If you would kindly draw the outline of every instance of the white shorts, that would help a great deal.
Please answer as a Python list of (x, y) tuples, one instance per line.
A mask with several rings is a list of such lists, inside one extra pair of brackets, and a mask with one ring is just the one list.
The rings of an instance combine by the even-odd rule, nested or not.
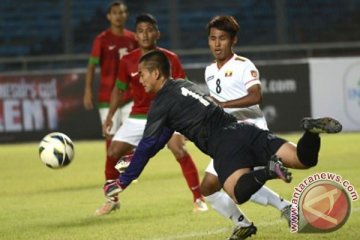
[(205, 170), (206, 173), (209, 173), (215, 176), (218, 176), (217, 172), (215, 171), (214, 166), (213, 159), (211, 159), (208, 165)]
[[(132, 101), (120, 108), (116, 111), (112, 119), (113, 124), (112, 127), (109, 132), (111, 134), (109, 135), (114, 135), (121, 125), (122, 125), (126, 118), (129, 116), (133, 103)], [(109, 108), (99, 108), (99, 111), (101, 123), (102, 125), (105, 121), (109, 111)]]
[[(263, 118), (249, 119), (247, 119), (243, 121), (237, 121), (240, 122), (249, 122), (253, 124), (262, 129), (267, 130), (268, 130), (267, 124), (265, 118), (261, 117)], [(215, 176), (219, 176), (218, 175), (215, 170), (214, 167), (213, 163), (213, 159), (211, 159), (208, 165), (205, 170), (205, 172), (209, 173)]]
[(266, 121), (264, 117), (259, 117), (261, 118), (249, 119), (248, 119), (241, 121), (238, 120), (238, 122), (246, 122), (251, 123), (255, 125), (259, 128), (261, 129), (268, 130), (267, 122)]
[(146, 119), (126, 118), (122, 125), (115, 134), (112, 139), (112, 141), (117, 141), (126, 142), (136, 147), (139, 143), (142, 138), (146, 123)]

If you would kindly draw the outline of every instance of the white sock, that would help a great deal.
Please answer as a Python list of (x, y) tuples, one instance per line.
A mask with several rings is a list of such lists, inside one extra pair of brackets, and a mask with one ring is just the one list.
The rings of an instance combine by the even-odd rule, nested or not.
[(278, 209), (278, 210), (282, 210), (285, 206), (292, 204), (289, 201), (285, 200), (282, 198), (276, 193), (267, 187), (265, 186), (264, 186), (261, 188), (255, 193), (251, 196), (250, 200), (256, 203), (263, 205), (268, 205), (268, 204)]
[(231, 219), (234, 223), (235, 225), (248, 226), (252, 223), (248, 220), (244, 213), (242, 213), (233, 200), (224, 192), (219, 191), (217, 192), (216, 192), (211, 195), (205, 197), (205, 199), (212, 207), (214, 209), (220, 214), (226, 218)]

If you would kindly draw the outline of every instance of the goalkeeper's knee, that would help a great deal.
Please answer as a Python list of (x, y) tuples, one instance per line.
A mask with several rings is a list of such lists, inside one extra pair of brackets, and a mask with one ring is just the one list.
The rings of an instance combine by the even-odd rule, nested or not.
[(242, 204), (249, 200), (253, 194), (259, 190), (263, 185), (254, 178), (254, 176), (253, 172), (242, 175), (240, 178), (239, 178), (234, 188), (234, 194), (236, 198), (238, 204)]

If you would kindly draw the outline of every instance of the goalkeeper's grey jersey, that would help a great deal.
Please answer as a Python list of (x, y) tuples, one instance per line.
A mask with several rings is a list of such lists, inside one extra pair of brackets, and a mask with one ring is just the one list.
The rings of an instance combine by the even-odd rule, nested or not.
[(147, 123), (144, 134), (144, 137), (154, 137), (161, 134), (163, 126), (179, 132), (185, 136), (204, 152), (211, 155), (207, 146), (207, 140), (219, 129), (231, 123), (236, 122), (236, 118), (226, 113), (201, 91), (198, 86), (187, 80), (168, 80), (163, 87), (157, 94), (153, 102), (147, 119)]
[[(257, 158), (254, 154), (259, 151), (251, 146), (254, 142), (260, 144), (264, 141), (256, 141), (259, 135), (263, 135), (266, 143), (267, 136), (263, 130), (248, 124), (238, 123), (236, 118), (228, 113), (218, 106), (194, 84), (186, 80), (167, 80), (162, 88), (157, 94), (151, 105), (143, 137), (137, 147), (130, 165), (126, 171), (120, 175), (120, 182), (124, 188), (140, 175), (150, 158), (154, 156), (159, 150), (163, 148), (170, 138), (174, 131), (178, 131), (191, 141), (202, 151), (213, 158), (215, 168), (219, 175), (219, 179), (223, 183), (230, 174), (236, 169), (254, 166), (253, 159), (269, 159), (268, 154), (274, 151), (265, 151), (264, 157)], [(264, 165), (265, 160), (257, 163)], [(260, 150), (260, 155), (264, 152)]]

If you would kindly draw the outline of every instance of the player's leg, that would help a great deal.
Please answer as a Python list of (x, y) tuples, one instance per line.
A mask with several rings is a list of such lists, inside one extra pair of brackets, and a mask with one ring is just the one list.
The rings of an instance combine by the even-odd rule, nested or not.
[(337, 133), (341, 131), (342, 127), (340, 123), (336, 120), (331, 118), (326, 117), (324, 118), (315, 119), (309, 118), (304, 118), (301, 123), (302, 127), (305, 131), (302, 136), (298, 141), (297, 146), (291, 143), (287, 143), (280, 147), (276, 153), (276, 154), (287, 167), (299, 169), (305, 169), (316, 166), (318, 162), (318, 156), (320, 149), (321, 142), (319, 134), (322, 133)]
[[(118, 158), (116, 157), (117, 155), (113, 155), (109, 157), (108, 156), (106, 163), (105, 170), (105, 174), (106, 178), (105, 185), (111, 183), (117, 179), (119, 177), (119, 173), (115, 168)], [(118, 196), (114, 196), (110, 198), (106, 198), (106, 199), (105, 203), (98, 208), (95, 212), (95, 215), (99, 216), (107, 214), (120, 208), (120, 204), (119, 201)], [(132, 150), (133, 146), (125, 142), (116, 141), (112, 141), (111, 147), (112, 146), (116, 146), (116, 150), (119, 155), (124, 154)]]
[(211, 160), (206, 169), (204, 177), (201, 183), (201, 192), (205, 198), (205, 199), (212, 207), (214, 209), (221, 215), (227, 219), (232, 220), (236, 226), (246, 227), (251, 225), (251, 223), (245, 215), (237, 206), (233, 200), (224, 192), (220, 191), (222, 187), (218, 179), (217, 174), (213, 166), (213, 160)]
[[(256, 192), (252, 195), (251, 196), (250, 201), (251, 201), (260, 205), (267, 206), (271, 206), (275, 208), (280, 211), (280, 217), (283, 218), (290, 224), (290, 215), (289, 211), (291, 206), (291, 203), (287, 200), (282, 197), (278, 194), (268, 187), (264, 185)], [(261, 167), (255, 167), (254, 170), (263, 168)]]
[[(250, 168), (241, 168), (236, 170), (231, 174), (226, 179), (223, 186), (224, 190), (227, 192), (234, 202), (241, 204), (249, 200), (252, 195), (260, 189), (261, 189), (267, 180), (277, 178), (279, 174), (274, 170), (278, 170), (278, 168), (282, 167), (282, 163), (276, 158), (268, 162), (272, 164), (270, 164), (263, 169), (253, 170)], [(237, 226), (234, 231), (230, 239), (244, 239), (251, 235), (256, 233), (256, 227), (252, 224), (249, 226), (243, 227)]]
[[(105, 166), (105, 174), (106, 178), (105, 185), (106, 185), (115, 181), (119, 176), (119, 172), (115, 168), (115, 166), (118, 160), (118, 158), (113, 155), (108, 157)], [(101, 206), (95, 211), (95, 215), (99, 216), (107, 214), (120, 208), (120, 204), (119, 201), (118, 196), (114, 196), (110, 198), (107, 197), (105, 203)], [(133, 146), (127, 143), (123, 142), (119, 142), (117, 141), (114, 145), (114, 140), (111, 145), (112, 146), (116, 145), (116, 150), (118, 154), (124, 154), (129, 152), (133, 150)]]
[(263, 169), (247, 172), (244, 168), (236, 170), (227, 178), (224, 184), (224, 188), (232, 198), (240, 204), (247, 201), (251, 195), (260, 189), (268, 179), (280, 178), (287, 182), (291, 182), (291, 175), (287, 170), (285, 166), (293, 168), (302, 169), (312, 167), (316, 165), (318, 160), (318, 154), (320, 147), (320, 142), (319, 133), (336, 133), (342, 130), (341, 124), (336, 120), (329, 118), (312, 119), (308, 118), (302, 121), (302, 126), (305, 132), (299, 141), (297, 147), (293, 144), (286, 141), (269, 133), (259, 135), (255, 149), (261, 150), (261, 152), (273, 153), (274, 155), (270, 157), (269, 154), (258, 155), (257, 159), (258, 163), (267, 162), (267, 166)]
[[(246, 201), (239, 201), (236, 197), (237, 191), (240, 191), (240, 189), (241, 188), (235, 189), (237, 183), (242, 176), (246, 175), (251, 172), (251, 169), (249, 168), (242, 168), (244, 169), (239, 169), (235, 171), (226, 179), (224, 183), (223, 188), (227, 194), (231, 197), (234, 202), (238, 204), (244, 203)], [(261, 185), (257, 187), (257, 189), (253, 191), (250, 195), (247, 194), (248, 196), (247, 200), (250, 199), (251, 195), (261, 188), (263, 184), (261, 184)], [(250, 192), (244, 187), (241, 191), (246, 191), (246, 193)]]
[(123, 172), (129, 165), (133, 155), (133, 150), (138, 144), (142, 138), (146, 123), (146, 119), (142, 119), (128, 118), (123, 123), (123, 124), (113, 137), (111, 146), (108, 150), (108, 154), (114, 156), (118, 161), (111, 167), (119, 172)]
[[(268, 205), (272, 206), (277, 209), (281, 212), (281, 216), (285, 218), (288, 222), (288, 224), (290, 220), (290, 216), (291, 215), (287, 214), (290, 208), (290, 202), (284, 199), (275, 192), (269, 188), (265, 186), (261, 188), (255, 193), (251, 196), (250, 201), (264, 206)], [(261, 118), (249, 119), (245, 120), (254, 124), (261, 129), (268, 130), (268, 127), (266, 121), (264, 117), (259, 117)], [(256, 167), (255, 167), (254, 169), (260, 169)]]
[[(201, 183), (201, 192), (205, 199), (216, 211), (226, 218), (231, 220), (237, 225), (250, 225), (250, 220), (249, 222), (246, 218), (240, 217), (244, 215), (231, 198), (225, 193), (220, 191), (222, 187), (218, 179), (217, 174), (213, 166), (213, 161), (212, 159), (208, 166), (205, 170), (205, 174), (203, 179)], [(290, 202), (281, 198), (278, 194), (274, 192), (270, 189), (264, 186), (251, 196), (250, 200), (258, 204), (263, 205), (269, 205), (274, 207), (278, 209), (284, 217), (288, 220), (285, 215), (286, 215), (289, 204), (290, 206)]]
[[(121, 161), (120, 162), (119, 158), (116, 158), (116, 163), (111, 165), (112, 170), (116, 169), (116, 171), (121, 173), (122, 172), (128, 167), (132, 158), (133, 152), (133, 148), (130, 148), (132, 149), (124, 154), (119, 154), (123, 157), (120, 159), (124, 159)], [(121, 107), (119, 119), (120, 119), (120, 123), (119, 127), (128, 119), (133, 105), (133, 101), (130, 101)]]
[(268, 160), (267, 166), (264, 168), (256, 170), (252, 170), (249, 168), (241, 168), (236, 170), (227, 177), (224, 183), (224, 189), (234, 201), (238, 204), (244, 203), (249, 200), (251, 196), (261, 188), (268, 180), (273, 179), (279, 178), (287, 182), (291, 182), (291, 173), (288, 172), (287, 168), (285, 168), (279, 158), (273, 155), (270, 160)]
[(194, 212), (198, 212), (207, 211), (208, 209), (204, 201), (200, 191), (200, 184), (198, 171), (196, 166), (191, 156), (187, 151), (185, 147), (185, 140), (184, 136), (178, 133), (174, 133), (167, 145), (173, 154), (179, 164), (180, 164), (183, 175), (184, 176), (188, 186), (193, 195), (194, 207)]
[[(123, 123), (114, 136), (111, 144), (108, 150), (108, 154), (115, 160), (107, 165), (107, 169), (111, 169), (111, 171), (115, 173), (111, 176), (116, 178), (107, 179), (106, 184), (116, 180), (119, 176), (119, 172), (115, 168), (117, 161), (123, 156), (131, 152), (134, 147), (138, 144), (142, 136), (145, 127), (146, 121), (145, 119), (135, 119), (127, 118)], [(101, 207), (96, 210), (96, 215), (102, 215), (107, 214), (119, 208), (119, 201), (117, 196), (107, 199), (105, 203)]]
[(250, 201), (251, 201), (258, 204), (266, 206), (268, 205), (273, 207), (280, 211), (280, 216), (285, 219), (288, 223), (289, 225), (290, 221), (290, 212), (289, 212), (291, 205), (291, 203), (287, 200), (283, 198), (278, 194), (271, 189), (266, 186), (262, 186), (259, 190), (252, 195), (251, 196)]
[[(119, 108), (115, 113), (112, 119), (113, 123), (112, 127), (109, 131), (110, 136), (106, 137), (105, 141), (106, 143), (106, 150), (105, 171), (105, 180), (113, 180), (117, 178), (118, 174), (118, 172), (113, 168), (114, 164), (116, 164), (117, 159), (106, 153), (111, 144), (111, 141), (113, 136), (119, 128), (121, 124), (121, 111)], [(101, 108), (99, 109), (100, 119), (102, 124), (104, 123), (108, 113), (109, 109), (110, 108)]]
[(231, 219), (234, 223), (235, 227), (232, 234), (229, 239), (244, 239), (256, 233), (257, 229), (254, 225), (237, 206), (235, 203), (225, 192), (221, 191), (221, 185), (218, 179), (217, 174), (214, 168), (213, 163), (212, 159), (205, 171), (205, 175), (201, 183), (202, 194), (204, 195), (207, 202), (221, 215), (227, 219)]
[[(233, 202), (231, 204), (235, 204), (234, 202), (236, 202), (241, 203), (237, 199), (238, 191), (239, 193), (239, 188), (236, 188), (236, 183), (239, 178), (244, 175), (248, 174), (252, 170), (249, 168), (243, 168), (245, 169), (240, 169), (236, 171), (226, 179), (226, 180), (223, 187), (225, 191), (230, 195), (229, 200), (231, 200), (227, 203)], [(246, 219), (246, 224), (242, 225), (237, 225), (233, 231), (233, 232), (229, 239), (245, 239), (254, 234), (256, 234), (257, 229), (254, 225), (254, 224), (249, 221), (241, 211), (241, 218)], [(247, 189), (244, 189), (246, 193)], [(250, 198), (250, 195), (247, 197)], [(247, 193), (250, 194), (248, 191)]]
[[(109, 148), (108, 149), (108, 155), (112, 157), (115, 161), (113, 165), (112, 166), (113, 169), (116, 164), (118, 159), (119, 159), (123, 156), (129, 153), (133, 150), (134, 146), (131, 144), (130, 144), (127, 142), (116, 140), (113, 139)], [(116, 172), (116, 169), (115, 170)]]
[[(105, 169), (104, 171), (105, 175), (105, 184), (106, 184), (113, 181), (117, 179), (119, 174), (117, 170), (113, 167), (116, 162), (117, 162), (117, 158), (115, 158), (107, 154), (107, 150), (108, 150), (111, 144), (112, 136), (115, 134), (121, 123), (121, 119), (120, 118), (121, 114), (120, 110), (117, 110), (114, 115), (112, 121), (113, 121), (113, 125), (111, 129), (109, 130), (110, 136), (106, 137), (105, 141), (106, 145), (106, 149)], [(97, 215), (101, 215), (106, 214), (119, 208), (120, 206), (118, 200), (115, 196), (113, 199), (107, 199), (105, 203), (99, 208), (96, 210), (95, 214)], [(100, 108), (99, 111), (100, 119), (102, 124), (103, 124), (107, 116), (109, 108)]]

